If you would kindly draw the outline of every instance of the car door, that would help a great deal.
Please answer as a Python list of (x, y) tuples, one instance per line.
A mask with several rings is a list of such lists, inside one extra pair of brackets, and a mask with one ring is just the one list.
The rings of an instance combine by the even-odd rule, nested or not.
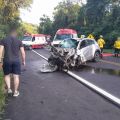
[(82, 60), (82, 62), (85, 62), (89, 60), (89, 47), (87, 41), (88, 40), (83, 40), (82, 42), (81, 40), (79, 47), (77, 51), (77, 55), (81, 56)]
[(95, 41), (90, 39), (86, 40), (87, 42), (88, 50), (89, 48), (88, 55), (88, 60), (92, 60), (94, 57), (95, 46), (93, 45), (95, 45)]

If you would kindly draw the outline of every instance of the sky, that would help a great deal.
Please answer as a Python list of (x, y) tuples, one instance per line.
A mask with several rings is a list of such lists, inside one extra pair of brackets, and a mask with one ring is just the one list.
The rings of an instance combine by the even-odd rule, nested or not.
[(42, 15), (45, 14), (51, 17), (52, 19), (52, 15), (54, 8), (55, 7), (56, 7), (60, 1), (63, 1), (61, 0), (33, 0), (33, 5), (32, 3), (31, 8), (28, 9), (30, 10), (21, 10), (21, 16), (22, 20), (26, 22), (35, 24), (39, 24), (40, 20), (39, 20)]
[[(33, 0), (33, 5), (32, 3), (31, 8), (28, 9), (30, 10), (21, 10), (21, 15), (20, 15), (23, 21), (34, 24), (37, 24), (37, 26), (40, 22), (40, 17), (44, 16), (43, 15), (43, 14), (47, 15), (52, 18), (52, 14), (54, 9), (58, 4), (60, 2), (64, 0)], [(71, 1), (75, 1), (77, 0), (73, 0)], [(84, 2), (87, 0), (83, 0)]]

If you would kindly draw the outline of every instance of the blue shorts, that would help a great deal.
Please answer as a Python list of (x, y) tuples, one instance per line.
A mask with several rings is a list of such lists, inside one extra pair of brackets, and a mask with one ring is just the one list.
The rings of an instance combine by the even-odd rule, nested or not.
[(3, 69), (4, 75), (15, 74), (16, 75), (20, 75), (21, 73), (21, 63), (19, 62), (3, 62)]

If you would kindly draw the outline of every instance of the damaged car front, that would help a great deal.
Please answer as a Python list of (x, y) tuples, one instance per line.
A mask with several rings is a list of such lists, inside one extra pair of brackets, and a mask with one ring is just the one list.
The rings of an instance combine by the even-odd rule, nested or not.
[(56, 47), (52, 46), (51, 51), (51, 55), (48, 61), (50, 63), (48, 64), (57, 65), (59, 69), (68, 69), (72, 67), (76, 67), (80, 65), (78, 64), (81, 64), (81, 56), (80, 58), (77, 54), (77, 49), (79, 45), (79, 40), (75, 39), (68, 39), (64, 40), (60, 43), (58, 47)]

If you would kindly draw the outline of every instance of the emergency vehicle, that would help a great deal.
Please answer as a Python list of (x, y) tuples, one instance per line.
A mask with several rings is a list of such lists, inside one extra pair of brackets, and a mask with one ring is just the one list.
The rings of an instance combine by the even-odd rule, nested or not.
[(56, 33), (56, 34), (53, 40), (52, 45), (57, 47), (61, 42), (62, 41), (66, 39), (74, 38), (78, 38), (77, 31), (76, 31), (72, 29), (59, 29)]
[(42, 48), (47, 44), (46, 39), (46, 35), (42, 34), (25, 34), (22, 40), (24, 47), (27, 49)]

